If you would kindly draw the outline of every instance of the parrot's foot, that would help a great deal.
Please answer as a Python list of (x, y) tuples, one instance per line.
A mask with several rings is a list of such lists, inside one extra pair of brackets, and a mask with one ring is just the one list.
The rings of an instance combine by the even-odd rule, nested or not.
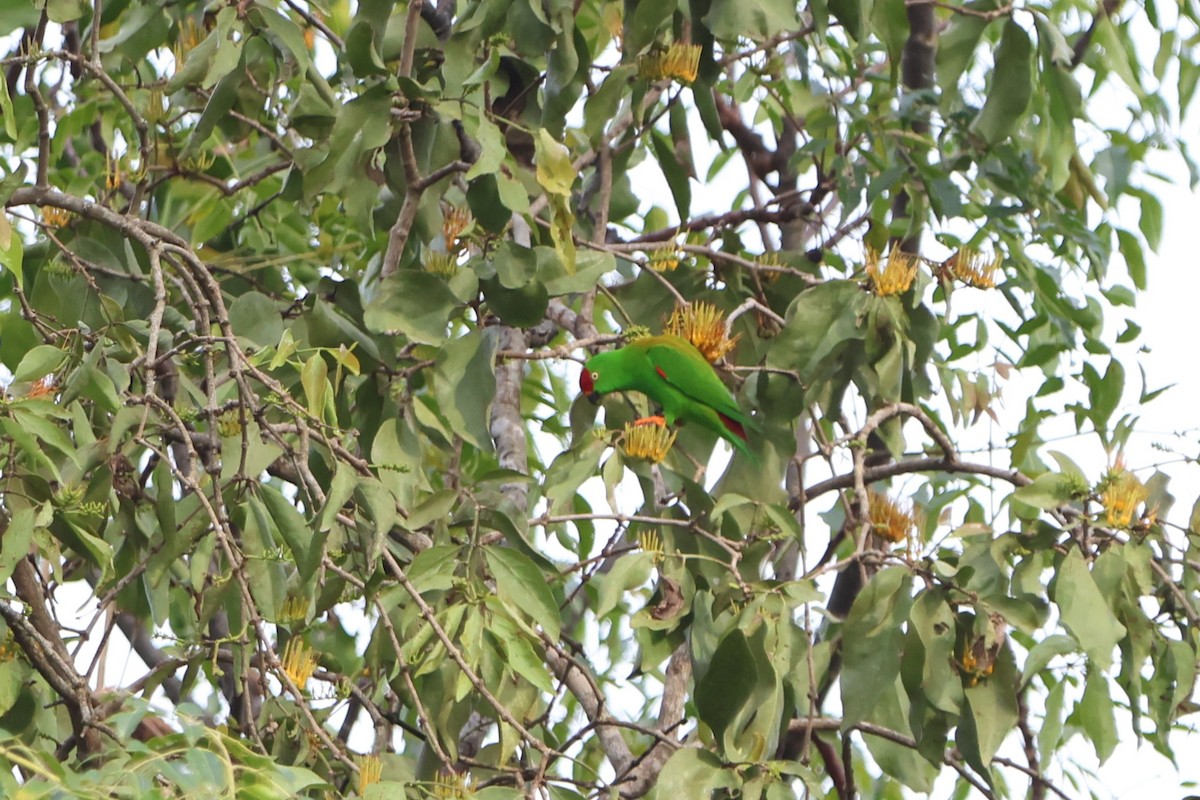
[(638, 419), (633, 422), (634, 426), (649, 425), (657, 425), (661, 427), (666, 427), (667, 423), (664, 417), (660, 415), (655, 415)]

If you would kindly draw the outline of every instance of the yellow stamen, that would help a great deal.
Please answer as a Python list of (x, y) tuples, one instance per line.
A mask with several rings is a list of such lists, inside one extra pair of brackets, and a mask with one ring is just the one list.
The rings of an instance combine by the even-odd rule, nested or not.
[(194, 19), (189, 17), (183, 20), (180, 24), (176, 40), (172, 48), (175, 57), (177, 70), (182, 66), (188, 55), (201, 41), (200, 31)]
[(969, 286), (986, 289), (995, 287), (995, 274), (1003, 262), (1002, 258), (999, 254), (989, 257), (969, 248), (960, 248), (953, 256), (942, 264), (943, 269), (947, 271), (951, 277)]
[(471, 213), (468, 208), (457, 206), (451, 206), (445, 213), (443, 221), (443, 237), (448, 250), (457, 250), (459, 246), (459, 239), (470, 226), (473, 220)]
[(664, 425), (627, 423), (619, 442), (621, 451), (629, 458), (644, 460), (654, 463), (662, 462), (670, 450), (678, 433), (669, 429)]
[(676, 308), (668, 319), (664, 328), (664, 333), (677, 335), (690, 341), (710, 363), (715, 363), (725, 356), (735, 346), (738, 336), (729, 339), (725, 326), (724, 313), (709, 303), (697, 302), (684, 307)]
[(458, 271), (457, 257), (452, 253), (437, 251), (431, 251), (426, 254), (423, 266), (425, 271), (445, 277), (453, 276)]
[(215, 154), (210, 151), (203, 151), (194, 153), (182, 161), (181, 165), (186, 172), (197, 173), (207, 171), (215, 162)]
[(122, 169), (119, 157), (111, 156), (106, 156), (105, 161), (105, 184), (107, 189), (111, 190), (116, 189), (121, 185), (122, 179)]
[(638, 58), (638, 75), (646, 81), (654, 81), (671, 79), (686, 83), (693, 83), (698, 75), (699, 62), (702, 50), (700, 45), (676, 42), (665, 48), (660, 45)]
[(378, 755), (369, 754), (356, 755), (354, 759), (359, 768), (357, 785), (359, 797), (365, 795), (367, 787), (380, 781), (382, 770), (382, 762)]
[(683, 262), (683, 258), (681, 253), (673, 247), (662, 247), (650, 253), (647, 259), (647, 266), (659, 273), (673, 271), (679, 267)]
[(670, 46), (665, 57), (663, 66), (666, 77), (673, 78), (685, 83), (692, 83), (697, 79), (700, 56), (702, 49), (700, 45), (688, 44), (676, 42)]
[(622, 41), (624, 28), (623, 11), (621, 4), (611, 3), (607, 3), (603, 5), (602, 18), (602, 24), (604, 28), (609, 34), (619, 45)]
[(663, 551), (660, 533), (657, 529), (652, 530), (643, 530), (639, 532), (638, 538), (639, 546), (642, 551), (651, 555), (655, 563), (661, 561)]
[(279, 614), (279, 621), (288, 623), (301, 622), (306, 619), (309, 603), (309, 597), (302, 595), (290, 595), (286, 600)]
[(47, 206), (41, 206), (41, 214), (43, 222), (48, 228), (60, 228), (68, 224), (72, 217), (72, 213), (64, 209)]
[(760, 269), (758, 272), (760, 279), (770, 282), (776, 281), (779, 277), (781, 273), (780, 269), (783, 265), (777, 252), (765, 252), (755, 258), (755, 262), (761, 267), (766, 267), (769, 269)]
[(895, 247), (890, 250), (886, 260), (886, 265), (881, 265), (879, 252), (867, 246), (865, 269), (876, 295), (882, 297), (900, 294), (908, 290), (916, 277), (919, 258), (912, 254), (902, 251)]
[(281, 668), (297, 689), (303, 692), (308, 681), (312, 676), (319, 661), (319, 655), (308, 647), (306, 643), (299, 637), (292, 637), (286, 645), (282, 659)]
[(435, 800), (464, 800), (471, 795), (471, 781), (468, 775), (451, 772), (441, 772), (435, 778), (432, 790), (432, 795)]
[(873, 533), (892, 543), (904, 542), (914, 535), (918, 520), (918, 515), (911, 503), (905, 504), (882, 493), (868, 491), (868, 510)]
[(1148, 495), (1148, 491), (1142, 482), (1131, 472), (1123, 467), (1119, 460), (1102, 483), (1101, 501), (1105, 509), (1105, 520), (1109, 526), (1124, 528), (1128, 527), (1134, 519), (1137, 507), (1145, 501)]

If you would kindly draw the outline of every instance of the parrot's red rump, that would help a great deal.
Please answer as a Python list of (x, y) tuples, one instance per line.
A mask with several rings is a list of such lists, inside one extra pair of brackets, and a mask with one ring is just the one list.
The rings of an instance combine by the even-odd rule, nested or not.
[(741, 440), (747, 441), (747, 436), (741, 423), (719, 412), (716, 412), (727, 429)]
[(659, 366), (655, 366), (655, 370), (660, 377), (665, 380), (669, 380), (664, 370)]

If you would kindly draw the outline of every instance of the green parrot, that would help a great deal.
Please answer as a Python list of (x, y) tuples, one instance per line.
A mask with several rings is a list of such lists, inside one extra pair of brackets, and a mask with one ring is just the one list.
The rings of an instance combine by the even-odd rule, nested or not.
[(587, 360), (580, 377), (580, 388), (592, 402), (598, 402), (600, 395), (616, 391), (634, 390), (643, 393), (661, 408), (663, 417), (649, 417), (638, 421), (670, 424), (692, 422), (715, 433), (747, 456), (755, 458), (748, 444), (747, 430), (757, 431), (758, 427), (752, 418), (739, 409), (731, 393), (699, 350), (684, 338), (674, 335), (661, 335), (637, 339), (621, 348), (596, 355)]

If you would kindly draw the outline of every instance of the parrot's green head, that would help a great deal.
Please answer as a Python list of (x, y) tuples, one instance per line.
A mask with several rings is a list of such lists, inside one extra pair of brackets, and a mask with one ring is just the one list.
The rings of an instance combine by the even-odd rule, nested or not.
[(619, 349), (598, 354), (587, 360), (580, 375), (580, 388), (592, 403), (598, 403), (601, 395), (622, 389), (624, 385), (624, 356)]

